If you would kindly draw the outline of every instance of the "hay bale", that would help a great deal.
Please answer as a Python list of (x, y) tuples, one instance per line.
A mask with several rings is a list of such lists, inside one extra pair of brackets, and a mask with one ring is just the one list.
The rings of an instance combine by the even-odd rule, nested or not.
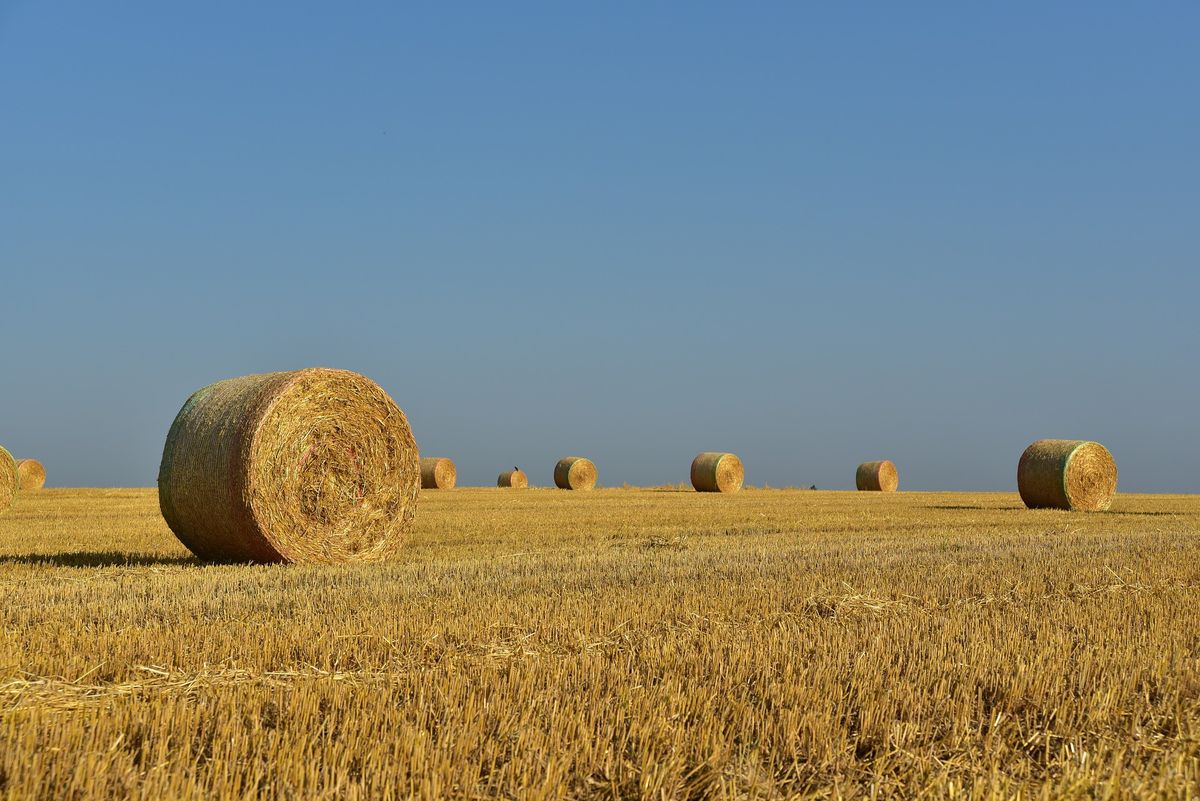
[(42, 463), (34, 459), (21, 459), (16, 461), (16, 467), (19, 487), (20, 491), (37, 490), (44, 488), (46, 480), (46, 472)]
[(8, 510), (12, 505), (19, 487), (19, 481), (16, 463), (10, 452), (0, 445), (0, 512)]
[(558, 460), (554, 470), (554, 478), (555, 484), (559, 489), (576, 490), (589, 490), (595, 487), (597, 480), (597, 469), (592, 461), (584, 457), (573, 456)]
[(859, 465), (856, 472), (856, 486), (859, 491), (872, 491), (895, 492), (898, 486), (898, 472), (893, 462), (889, 460), (869, 461)]
[(178, 414), (167, 437), (158, 479), (161, 512), (178, 539), (201, 559), (228, 562), (306, 562), (329, 563), (382, 560), (397, 552), (414, 517), (420, 478), (417, 447), (403, 410), (372, 380), (349, 371), (317, 368), (247, 376), (218, 382), (193, 393)]
[(1027, 507), (1091, 511), (1107, 509), (1116, 490), (1118, 474), (1114, 458), (1104, 446), (1096, 442), (1073, 440), (1044, 439), (1033, 442), (1024, 452), (1018, 464), (1017, 481), (1020, 495)]
[(508, 470), (499, 474), (497, 486), (504, 488), (514, 488), (519, 489), (528, 487), (528, 479), (526, 474), (518, 468), (514, 467), (512, 470)]
[(735, 454), (719, 452), (702, 452), (694, 459), (691, 468), (691, 483), (697, 492), (737, 492), (742, 488), (744, 477), (744, 468), (742, 462)]
[(447, 458), (439, 457), (426, 457), (420, 459), (421, 483), (422, 489), (453, 489), (456, 484), (456, 467), (453, 461)]

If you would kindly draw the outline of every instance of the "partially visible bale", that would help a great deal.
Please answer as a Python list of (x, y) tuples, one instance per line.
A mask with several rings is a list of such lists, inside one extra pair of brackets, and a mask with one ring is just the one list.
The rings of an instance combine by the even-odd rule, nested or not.
[(46, 479), (46, 472), (44, 466), (40, 461), (33, 459), (21, 459), (16, 461), (16, 465), (19, 487), (22, 491), (42, 489), (45, 485)]
[(736, 492), (741, 489), (744, 481), (744, 468), (740, 459), (734, 453), (712, 452), (703, 452), (696, 457), (691, 466), (691, 483), (697, 492)]
[(893, 462), (888, 460), (866, 462), (858, 466), (856, 473), (856, 486), (859, 491), (872, 491), (895, 492), (898, 486), (898, 472)]
[(1025, 450), (1019, 462), (1017, 476), (1019, 493), (1027, 507), (1090, 511), (1107, 509), (1116, 490), (1118, 474), (1115, 462), (1110, 452), (1102, 445), (1095, 442), (1076, 440), (1042, 439), (1034, 442)]
[(562, 459), (556, 464), (554, 472), (554, 481), (558, 488), (570, 490), (589, 490), (595, 487), (597, 480), (597, 469), (592, 461), (584, 457), (573, 456)]
[(456, 467), (453, 461), (447, 458), (437, 457), (429, 457), (420, 459), (421, 481), (422, 489), (453, 489), (456, 484)]
[(518, 468), (505, 471), (499, 474), (497, 486), (504, 488), (514, 488), (519, 489), (528, 487), (528, 479), (526, 474)]
[(19, 486), (19, 481), (16, 463), (9, 451), (0, 445), (0, 511), (5, 511), (11, 508)]
[(167, 437), (158, 480), (161, 512), (178, 539), (201, 559), (228, 562), (356, 562), (381, 560), (396, 554), (414, 517), (420, 477), (417, 445), (402, 409), (372, 380), (350, 371), (315, 368), (248, 376), (217, 382), (194, 393), (179, 412)]

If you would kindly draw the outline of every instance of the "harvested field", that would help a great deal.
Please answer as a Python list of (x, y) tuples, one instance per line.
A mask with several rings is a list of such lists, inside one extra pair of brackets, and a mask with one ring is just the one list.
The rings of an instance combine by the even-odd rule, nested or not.
[(344, 565), (204, 565), (189, 554), (162, 522), (154, 490), (52, 490), (20, 495), (0, 527), (0, 797), (389, 799), (410, 797), (753, 798), (998, 797), (1186, 797), (1200, 770), (1200, 497), (1116, 495), (1110, 511), (1085, 514), (1025, 509), (1017, 494), (877, 493), (747, 490), (733, 495), (607, 488), (585, 493), (475, 489), (422, 493), (410, 538), (392, 562)]

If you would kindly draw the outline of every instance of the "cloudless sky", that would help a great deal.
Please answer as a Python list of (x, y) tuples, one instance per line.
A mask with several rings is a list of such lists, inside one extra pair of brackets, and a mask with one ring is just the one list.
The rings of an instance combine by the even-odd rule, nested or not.
[(454, 457), (462, 483), (487, 484), (514, 463), (548, 485), (556, 458), (579, 453), (595, 459), (603, 484), (682, 482), (697, 451), (734, 450), (746, 461), (748, 483), (850, 488), (858, 461), (893, 458), (905, 489), (1013, 489), (1019, 453), (1039, 436), (1099, 439), (1115, 453), (1125, 491), (1197, 491), (1200, 302), (1200, 5), (1193, 3), (468, 3), (0, 2), (0, 312), (8, 345), (0, 350), (0, 444), (47, 463), (51, 485), (152, 486), (169, 424), (190, 392), (221, 377), (318, 365), (355, 369), (377, 380), (408, 413), (423, 454)]

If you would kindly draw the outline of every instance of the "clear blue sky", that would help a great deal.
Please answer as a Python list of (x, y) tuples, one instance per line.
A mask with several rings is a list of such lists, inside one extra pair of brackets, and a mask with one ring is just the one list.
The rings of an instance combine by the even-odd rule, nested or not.
[(1039, 436), (1097, 438), (1115, 452), (1126, 491), (1197, 491), (1200, 262), (1200, 6), (1193, 2), (1045, 4), (557, 3), (401, 4), (0, 2), (0, 308), (9, 346), (0, 351), (0, 440), (18, 455), (43, 457), (54, 485), (153, 485), (168, 424), (190, 391), (219, 378), (320, 364), (359, 370), (379, 381), (408, 413), (423, 453), (454, 457), (463, 483), (492, 483), (498, 470), (517, 463), (546, 485), (557, 457), (584, 453), (598, 462), (602, 484), (681, 482), (698, 450), (738, 451), (754, 484), (850, 488), (858, 461), (888, 456), (899, 464), (904, 489), (1011, 489), (1022, 448)]

